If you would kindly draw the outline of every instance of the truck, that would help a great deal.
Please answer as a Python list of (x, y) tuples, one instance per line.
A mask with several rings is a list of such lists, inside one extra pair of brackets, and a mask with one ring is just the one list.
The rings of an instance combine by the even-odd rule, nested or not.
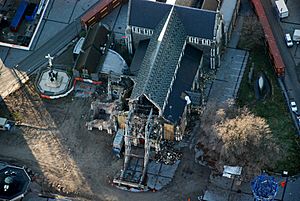
[(300, 41), (300, 29), (295, 29), (293, 35), (293, 41), (297, 42), (297, 45)]
[(284, 0), (279, 0), (275, 1), (277, 12), (279, 16), (279, 18), (285, 18), (289, 16), (289, 12), (285, 2)]
[(124, 129), (118, 129), (115, 135), (113, 142), (113, 149), (112, 147), (113, 154), (119, 158), (121, 158), (122, 154), (122, 150), (124, 145)]
[(7, 119), (5, 118), (0, 117), (0, 130), (4, 131), (8, 131), (12, 129), (12, 128), (15, 124), (15, 122)]

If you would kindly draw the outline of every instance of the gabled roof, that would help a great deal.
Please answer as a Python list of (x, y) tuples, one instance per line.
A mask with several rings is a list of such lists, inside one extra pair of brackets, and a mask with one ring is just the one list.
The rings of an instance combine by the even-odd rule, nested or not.
[(134, 56), (131, 63), (130, 68), (130, 73), (135, 76), (139, 74), (138, 73), (142, 63), (145, 56), (150, 39), (146, 39), (148, 40), (143, 40), (139, 41), (138, 47), (137, 48), (134, 54)]
[(90, 46), (82, 52), (80, 54), (77, 59), (75, 66), (75, 69), (79, 71), (80, 71), (83, 69), (87, 69), (89, 73), (96, 73), (99, 66), (99, 64), (102, 54), (99, 49), (98, 50), (94, 45)]
[[(214, 34), (215, 20), (216, 16), (216, 12), (212, 11), (204, 10), (199, 9), (175, 5), (175, 9), (177, 13), (185, 28), (187, 35), (197, 37), (209, 39), (213, 39)], [(156, 2), (145, 0), (132, 0), (130, 6), (129, 25), (134, 26), (146, 28), (153, 29), (157, 26), (164, 16), (168, 14), (173, 6), (164, 3)]]
[(192, 89), (192, 85), (201, 61), (202, 53), (201, 51), (195, 48), (190, 45), (186, 45), (183, 58), (182, 59), (174, 81), (171, 92), (168, 98), (167, 104), (163, 112), (163, 117), (173, 123), (179, 122), (181, 116), (187, 103), (185, 99), (186, 95), (190, 97), (189, 91)]
[(101, 50), (100, 47), (104, 47), (104, 44), (106, 44), (108, 40), (108, 37), (109, 31), (106, 26), (103, 25), (99, 23), (100, 24), (95, 24), (94, 26), (90, 27), (89, 31), (88, 31), (82, 47), (82, 50), (79, 55), (75, 63), (75, 69), (79, 71), (81, 71), (83, 68), (88, 70), (89, 73), (94, 73), (98, 72), (99, 64), (100, 64), (100, 60), (102, 56), (103, 55)]
[[(166, 100), (168, 92), (171, 87), (173, 76), (175, 76), (176, 71), (176, 67), (178, 63), (180, 55), (185, 43), (186, 35), (184, 27), (174, 8), (170, 15), (166, 15), (156, 28), (148, 46), (145, 56), (138, 74), (134, 88), (130, 99), (137, 99), (139, 96), (144, 95), (162, 111), (164, 103)], [(164, 34), (164, 36), (160, 42), (162, 31)], [(168, 22), (165, 28), (164, 26), (166, 21)]]
[(100, 46), (104, 46), (108, 39), (108, 35), (110, 32), (106, 26), (99, 23), (98, 23), (91, 27), (90, 27), (87, 33), (84, 43), (82, 47), (82, 50), (84, 50), (93, 45), (97, 48), (100, 48)]
[(191, 8), (179, 6), (176, 6), (176, 9), (179, 14), (180, 18), (182, 21), (184, 25), (186, 31), (189, 36), (191, 36), (208, 39), (213, 39), (214, 35), (215, 20), (216, 18), (216, 12), (198, 9), (196, 8)]
[(144, 0), (132, 0), (131, 3), (130, 8), (129, 25), (134, 26), (147, 28), (151, 29), (155, 29), (156, 27), (161, 21), (164, 17), (166, 15), (169, 13), (172, 7), (171, 5), (163, 3)]

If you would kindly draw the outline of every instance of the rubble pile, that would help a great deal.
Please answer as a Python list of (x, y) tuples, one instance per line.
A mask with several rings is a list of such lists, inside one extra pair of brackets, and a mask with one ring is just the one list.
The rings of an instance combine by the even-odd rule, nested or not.
[(108, 103), (104, 103), (98, 100), (91, 102), (90, 114), (89, 121), (85, 123), (88, 129), (89, 130), (93, 130), (91, 129), (96, 128), (99, 130), (106, 130), (109, 134), (113, 134), (117, 127), (117, 123), (115, 118), (114, 115), (116, 111), (115, 109), (117, 105), (117, 103), (116, 102)]
[(153, 129), (151, 133), (150, 134), (150, 138), (153, 139), (157, 140), (161, 137), (162, 133), (162, 125), (155, 117), (153, 125)]
[(181, 159), (182, 155), (182, 153), (178, 150), (174, 148), (174, 143), (164, 142), (161, 146), (161, 151), (156, 154), (155, 157), (155, 161), (163, 163), (167, 165), (172, 165), (177, 161)]
[[(141, 141), (143, 144), (143, 140), (140, 139), (145, 139), (145, 128), (147, 121), (148, 116), (143, 114), (135, 114), (132, 119), (131, 123), (132, 127), (131, 134), (134, 139), (133, 138), (133, 143), (136, 147)], [(160, 143), (162, 132), (162, 126), (161, 124), (156, 117), (154, 117), (153, 126), (153, 128), (149, 136), (150, 146), (154, 148), (158, 152), (160, 149)]]
[(144, 138), (145, 127), (147, 119), (147, 116), (142, 114), (138, 114), (140, 115), (134, 115), (131, 124), (132, 122), (132, 136), (135, 136), (140, 138)]

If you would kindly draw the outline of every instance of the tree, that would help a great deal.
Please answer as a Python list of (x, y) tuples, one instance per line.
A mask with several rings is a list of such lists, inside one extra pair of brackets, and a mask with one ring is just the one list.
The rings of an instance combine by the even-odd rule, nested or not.
[(243, 41), (241, 43), (245, 44), (246, 47), (251, 48), (255, 47), (257, 45), (263, 45), (264, 43), (264, 34), (263, 29), (256, 15), (252, 14), (244, 18), (242, 31), (242, 35), (243, 37), (239, 40)]
[(276, 143), (272, 135), (272, 133), (265, 119), (254, 115), (246, 108), (238, 108), (233, 104), (227, 104), (217, 109), (216, 105), (209, 104), (205, 109), (201, 118), (201, 133), (199, 141), (203, 146), (210, 150), (206, 156), (211, 158), (216, 161), (216, 168), (220, 171), (222, 171), (224, 165), (243, 166), (243, 178), (247, 180), (252, 178), (256, 175), (260, 173), (261, 169), (268, 168), (273, 168), (277, 160), (279, 160), (279, 147)]

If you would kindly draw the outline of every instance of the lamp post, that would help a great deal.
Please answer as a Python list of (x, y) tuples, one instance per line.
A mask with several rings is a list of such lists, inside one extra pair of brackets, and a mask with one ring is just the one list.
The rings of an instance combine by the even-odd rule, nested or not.
[(296, 44), (295, 52), (294, 53), (294, 57), (296, 57), (299, 44), (299, 41), (297, 41)]
[(285, 178), (285, 183), (282, 195), (281, 201), (283, 201), (286, 190), (287, 185), (288, 181), (288, 171), (283, 171), (282, 176), (283, 177)]

